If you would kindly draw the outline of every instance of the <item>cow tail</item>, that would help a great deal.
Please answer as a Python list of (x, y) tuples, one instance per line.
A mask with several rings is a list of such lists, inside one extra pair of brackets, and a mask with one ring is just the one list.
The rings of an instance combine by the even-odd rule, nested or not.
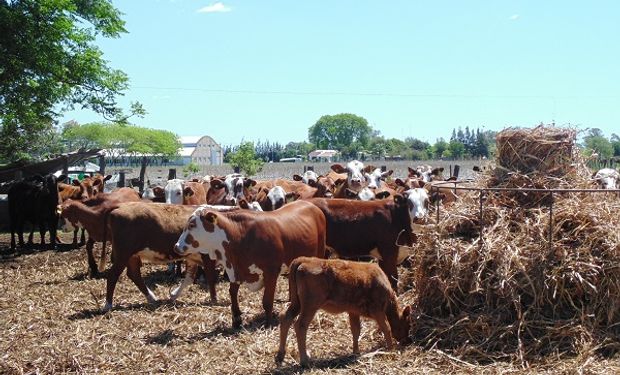
[(301, 260), (298, 258), (291, 263), (288, 276), (289, 282), (289, 296), (290, 306), (289, 310), (294, 310), (298, 311), (301, 306), (299, 297), (297, 289), (297, 279), (296, 281), (299, 266), (301, 265)]
[[(104, 216), (103, 225), (104, 225), (103, 230), (102, 249), (104, 255), (106, 251), (107, 233), (108, 224), (109, 216), (112, 210), (107, 210), (104, 212)], [(114, 263), (114, 249), (112, 249), (111, 254), (111, 262)]]

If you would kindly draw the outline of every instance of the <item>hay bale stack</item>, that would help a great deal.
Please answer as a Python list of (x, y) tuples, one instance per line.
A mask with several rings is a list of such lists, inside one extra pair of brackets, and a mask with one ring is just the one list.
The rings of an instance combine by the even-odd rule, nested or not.
[[(620, 198), (613, 194), (568, 193), (555, 195), (552, 232), (553, 241), (549, 243), (549, 211), (543, 198), (536, 200), (530, 192), (523, 195), (532, 203), (524, 206), (517, 195), (500, 192), (487, 197), (482, 216), (483, 240), (479, 239), (480, 219), (478, 194), (467, 195), (452, 206), (442, 210), (440, 222), (426, 227), (419, 238), (413, 269), (402, 278), (411, 281), (418, 293), (414, 304), (419, 314), (415, 336), (424, 344), (449, 349), (472, 360), (484, 361), (501, 357), (525, 361), (552, 353), (578, 353), (589, 345), (615, 352), (620, 350), (620, 217)], [(542, 168), (564, 174), (562, 178), (536, 171), (525, 174), (514, 172), (503, 183), (534, 181), (536, 187), (577, 187), (589, 183), (578, 158), (566, 159), (569, 142), (557, 138), (557, 134), (573, 134), (559, 130), (552, 132), (548, 144), (566, 144), (565, 149), (554, 154), (554, 162), (541, 161)], [(492, 172), (476, 182), (479, 187), (498, 186), (497, 177)], [(526, 162), (514, 159), (510, 168), (524, 168)], [(531, 130), (535, 134), (541, 134), (540, 127)], [(517, 134), (510, 128), (508, 134)]]
[(533, 129), (521, 128), (508, 128), (499, 133), (496, 138), (497, 150), (497, 164), (506, 170), (523, 174), (537, 173), (553, 177), (562, 177), (571, 172), (571, 165), (575, 156), (576, 131), (571, 129), (541, 125)]

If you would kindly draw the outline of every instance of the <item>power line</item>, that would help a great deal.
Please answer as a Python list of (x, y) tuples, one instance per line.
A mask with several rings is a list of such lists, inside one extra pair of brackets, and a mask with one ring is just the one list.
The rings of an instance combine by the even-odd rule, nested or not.
[(599, 99), (618, 99), (620, 96), (568, 96), (546, 95), (493, 95), (471, 94), (441, 94), (419, 93), (392, 93), (370, 92), (323, 91), (301, 91), (279, 90), (244, 90), (222, 89), (214, 89), (183, 87), (171, 87), (143, 86), (135, 85), (131, 88), (150, 90), (159, 90), (180, 91), (231, 94), (266, 95), (280, 95), (303, 96), (357, 96), (380, 97), (396, 97), (429, 98), (475, 98), (498, 99)]

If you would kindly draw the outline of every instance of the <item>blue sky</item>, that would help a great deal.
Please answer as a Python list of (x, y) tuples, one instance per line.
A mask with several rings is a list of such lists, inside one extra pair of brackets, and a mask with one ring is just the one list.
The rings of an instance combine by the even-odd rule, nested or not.
[[(439, 137), (449, 138), (454, 127), (465, 126), (499, 130), (507, 126), (531, 126), (541, 122), (601, 128), (606, 136), (620, 131), (620, 1), (563, 2), (559, 1), (282, 1), (125, 0), (113, 2), (123, 13), (129, 33), (115, 40), (103, 39), (98, 42), (111, 66), (127, 72), (131, 87), (119, 102), (141, 101), (149, 115), (135, 121), (136, 125), (171, 130), (180, 135), (209, 135), (222, 144), (239, 144), (242, 140), (290, 142), (307, 140), (307, 130), (324, 114), (353, 113), (366, 118), (371, 126), (387, 138), (415, 137), (432, 143)], [(86, 111), (67, 112), (62, 121), (74, 119), (81, 123), (102, 120), (97, 115)]]

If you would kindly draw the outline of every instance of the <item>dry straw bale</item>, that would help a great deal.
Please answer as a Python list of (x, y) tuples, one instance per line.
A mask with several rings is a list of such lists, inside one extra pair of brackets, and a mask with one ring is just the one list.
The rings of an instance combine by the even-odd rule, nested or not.
[[(424, 345), (449, 347), (457, 353), (481, 361), (503, 358), (519, 359), (523, 364), (535, 358), (553, 353), (578, 353), (595, 348), (601, 353), (616, 353), (620, 347), (620, 239), (620, 198), (614, 193), (566, 193), (554, 195), (553, 211), (552, 244), (549, 243), (549, 194), (496, 192), (486, 197), (483, 213), (483, 240), (479, 239), (480, 217), (478, 194), (466, 194), (451, 207), (443, 209), (439, 223), (427, 226), (420, 237), (413, 269), (404, 277), (413, 283), (418, 293), (415, 303), (419, 313), (415, 335)], [(569, 152), (565, 149), (555, 154), (553, 163), (542, 162), (547, 168), (566, 173), (561, 177), (549, 176), (542, 172), (519, 173), (512, 171), (500, 184), (493, 171), (474, 183), (480, 187), (565, 187), (592, 187), (588, 172), (579, 158), (565, 159)], [(504, 148), (508, 139), (519, 139), (519, 147), (527, 150), (537, 149), (524, 143), (522, 139), (533, 139), (537, 145), (546, 145), (540, 138), (543, 132), (540, 127), (531, 130), (532, 136), (524, 129), (501, 134)], [(558, 134), (572, 135), (572, 131), (553, 129), (548, 144), (569, 146), (570, 142), (558, 138)], [(525, 165), (520, 161), (511, 160), (511, 167)], [(558, 159), (571, 166), (558, 165)], [(543, 152), (551, 153), (550, 147)]]

